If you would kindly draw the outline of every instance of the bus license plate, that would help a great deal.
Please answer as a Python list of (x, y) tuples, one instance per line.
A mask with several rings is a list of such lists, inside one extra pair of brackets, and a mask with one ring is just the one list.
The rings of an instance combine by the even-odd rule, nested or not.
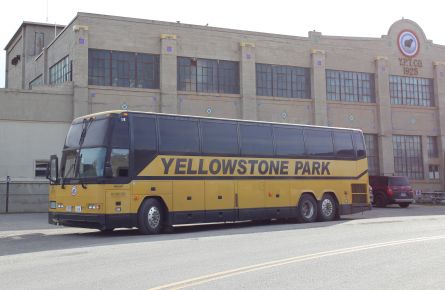
[(401, 195), (401, 197), (406, 197), (407, 196), (405, 192), (403, 192), (399, 195)]
[(70, 206), (66, 206), (66, 210), (67, 212), (71, 212), (72, 210), (72, 206), (68, 205)]
[(76, 206), (75, 208), (75, 212), (81, 212), (82, 208), (81, 206)]

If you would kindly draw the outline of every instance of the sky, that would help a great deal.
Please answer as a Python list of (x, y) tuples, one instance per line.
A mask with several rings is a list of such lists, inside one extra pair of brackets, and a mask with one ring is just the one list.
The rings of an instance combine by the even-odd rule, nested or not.
[[(443, 14), (445, 3), (438, 0), (411, 1), (387, 0), (335, 0), (295, 0), (291, 1), (279, 0), (268, 1), (226, 0), (213, 1), (209, 0), (153, 0), (139, 1), (132, 0), (118, 1), (112, 0), (104, 1), (82, 0), (71, 1), (55, 0), (22, 0), (17, 2), (13, 1), (3, 1), (0, 10), (0, 45), (4, 48), (23, 21), (44, 22), (66, 25), (74, 18), (77, 12), (85, 12), (174, 22), (179, 21), (183, 23), (253, 31), (299, 36), (307, 36), (308, 31), (316, 30), (325, 35), (369, 37), (379, 37), (386, 35), (391, 24), (402, 18), (410, 19), (418, 23), (423, 29), (427, 38), (438, 44), (445, 45), (445, 34), (443, 22)], [(0, 87), (4, 87), (5, 71), (5, 53), (3, 49), (0, 55)]]

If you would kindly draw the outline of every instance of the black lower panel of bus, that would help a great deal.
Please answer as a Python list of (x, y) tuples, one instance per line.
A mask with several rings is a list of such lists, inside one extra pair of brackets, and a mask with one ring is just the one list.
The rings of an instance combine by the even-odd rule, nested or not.
[(137, 226), (137, 214), (84, 214), (62, 213), (56, 213), (50, 212), (48, 215), (48, 222), (52, 224), (77, 227), (100, 229), (123, 228), (129, 228)]
[[(275, 207), (273, 208), (257, 208), (220, 210), (200, 211), (169, 212), (167, 224), (190, 224), (214, 222), (225, 222), (251, 220), (286, 219), (297, 217), (297, 207)], [(130, 228), (138, 226), (137, 218), (137, 214), (88, 214), (60, 213), (50, 212), (48, 216), (48, 220), (50, 224), (55, 224), (67, 226), (88, 228), (101, 229), (101, 230), (115, 228)], [(365, 211), (370, 209), (369, 204), (347, 204), (345, 205), (340, 205), (339, 214), (344, 215)]]

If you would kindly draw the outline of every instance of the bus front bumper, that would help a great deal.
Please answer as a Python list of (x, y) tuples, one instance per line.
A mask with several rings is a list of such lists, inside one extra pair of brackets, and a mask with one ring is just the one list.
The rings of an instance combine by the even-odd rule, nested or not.
[(135, 214), (80, 214), (68, 213), (48, 212), (48, 220), (49, 224), (60, 225), (64, 226), (77, 227), (97, 229), (103, 230), (107, 229), (122, 228), (129, 228), (137, 226), (137, 218)]

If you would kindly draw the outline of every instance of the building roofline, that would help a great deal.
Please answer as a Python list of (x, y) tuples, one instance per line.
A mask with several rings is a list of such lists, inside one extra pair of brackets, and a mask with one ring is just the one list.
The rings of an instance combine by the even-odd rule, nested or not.
[(35, 26), (53, 27), (55, 26), (58, 28), (63, 28), (66, 26), (64, 25), (56, 24), (44, 23), (27, 21), (23, 21), (22, 23), (7, 44), (4, 49), (6, 51), (7, 51), (17, 37), (21, 32), (23, 27), (30, 25)]

